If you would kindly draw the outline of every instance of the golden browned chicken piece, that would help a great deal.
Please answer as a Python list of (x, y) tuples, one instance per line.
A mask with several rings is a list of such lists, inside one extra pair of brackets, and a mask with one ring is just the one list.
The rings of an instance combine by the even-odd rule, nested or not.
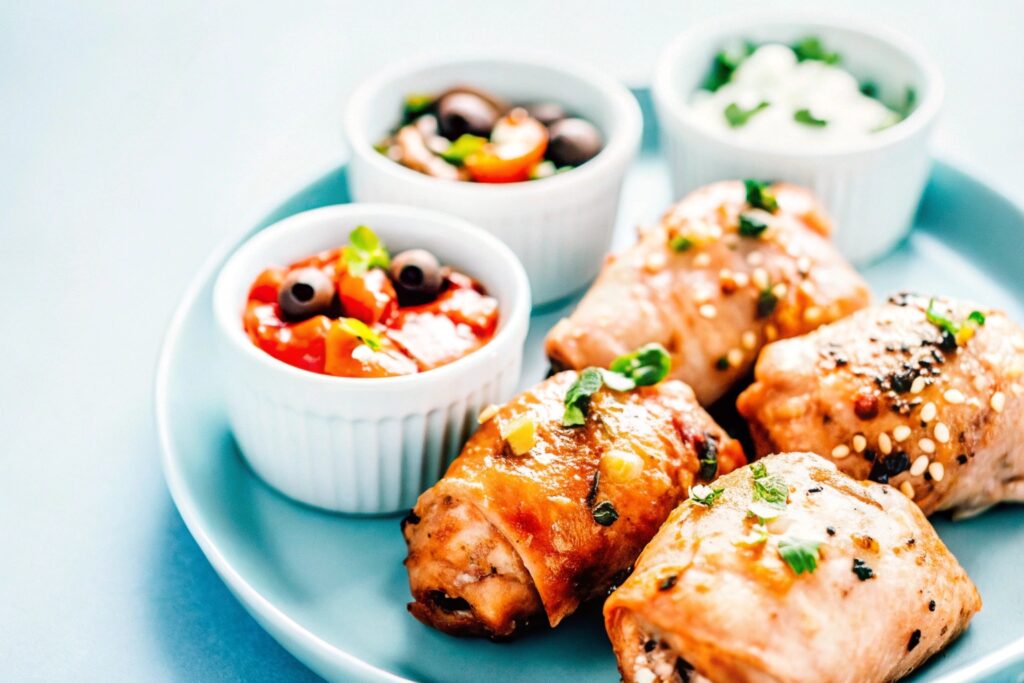
[(762, 345), (775, 339), (799, 335), (868, 305), (869, 289), (827, 239), (831, 225), (813, 196), (805, 189), (786, 184), (752, 185), (749, 193), (741, 181), (715, 183), (690, 194), (666, 213), (659, 225), (641, 232), (638, 243), (621, 254), (610, 256), (599, 277), (571, 316), (559, 322), (548, 335), (545, 348), (554, 366), (578, 369), (590, 365), (605, 366), (615, 357), (647, 342), (661, 343), (672, 354), (672, 377), (689, 383), (704, 406), (718, 398), (750, 370)]
[(678, 683), (690, 681), (781, 683), (865, 683), (891, 681), (907, 674), (960, 635), (982, 603), (973, 583), (916, 506), (889, 486), (855, 481), (818, 456), (806, 452), (770, 456), (721, 478), (712, 485), (721, 492), (706, 506), (691, 500), (677, 508), (637, 561), (633, 575), (607, 599), (604, 609), (606, 625), (625, 683)]
[(758, 453), (805, 449), (826, 456), (854, 478), (892, 483), (921, 506), (925, 513), (949, 509), (968, 515), (1000, 501), (1024, 501), (1024, 332), (1001, 312), (945, 299), (936, 300), (929, 315), (929, 299), (901, 293), (883, 305), (862, 311), (807, 335), (766, 346), (756, 366), (756, 382), (739, 396), (738, 409), (750, 422)]
[(629, 566), (692, 485), (745, 463), (741, 446), (727, 436), (697, 404), (689, 387), (675, 380), (624, 392), (603, 388), (592, 395), (582, 426), (563, 427), (566, 393), (578, 375), (570, 371), (557, 374), (483, 418), (483, 424), (440, 482), (423, 494), (402, 527), (410, 551), (406, 561), (414, 602), (408, 606), (413, 615), (427, 624), (453, 634), (507, 637), (531, 622), (544, 618), (553, 627), (585, 600), (605, 593)]

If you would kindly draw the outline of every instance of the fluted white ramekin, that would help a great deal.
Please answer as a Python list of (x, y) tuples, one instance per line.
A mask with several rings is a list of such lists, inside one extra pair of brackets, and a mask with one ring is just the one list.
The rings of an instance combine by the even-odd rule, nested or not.
[[(438, 479), (475, 428), (477, 415), (484, 406), (509, 399), (517, 386), (530, 310), (529, 282), (515, 255), (496, 238), (460, 219), (424, 209), (372, 204), (353, 204), (326, 207), (296, 214), (262, 231), (243, 244), (229, 259), (216, 279), (212, 303), (219, 333), (221, 368), (230, 423), (241, 452), (259, 477), (291, 498), (320, 508), (347, 513), (388, 513), (410, 508), (420, 493)], [(388, 378), (343, 378), (309, 372), (279, 361), (255, 346), (244, 331), (242, 317), (250, 285), (262, 270), (272, 265), (285, 265), (317, 252), (345, 244), (350, 231), (359, 224), (370, 225), (393, 253), (415, 247), (431, 250), (441, 261), (477, 279), (500, 304), (499, 328), (492, 340), (480, 349), (452, 363), (420, 374)]]
[[(598, 272), (611, 243), (623, 177), (639, 147), (643, 122), (637, 101), (623, 85), (600, 72), (553, 55), (523, 56), (520, 51), (505, 50), (499, 53), (463, 55), (414, 60), (378, 73), (356, 89), (348, 103), (344, 129), (352, 151), (349, 173), (350, 190), (357, 201), (391, 202), (444, 210), (480, 225), (506, 243), (520, 258), (530, 279), (534, 305), (560, 300), (583, 288)], [(554, 101), (595, 124), (603, 134), (605, 146), (595, 158), (571, 171), (540, 180), (506, 184), (486, 184), (439, 179), (408, 169), (380, 154), (373, 146), (387, 135), (401, 115), (404, 98), (411, 93), (435, 93), (458, 84), (471, 85), (494, 93), (510, 102)]]
[[(671, 170), (674, 194), (678, 197), (712, 181), (736, 178), (758, 178), (790, 181), (813, 189), (835, 221), (834, 241), (847, 257), (862, 264), (888, 251), (909, 229), (931, 166), (927, 143), (942, 102), (944, 86), (939, 72), (922, 48), (893, 31), (836, 18), (821, 18), (814, 14), (747, 14), (699, 24), (674, 39), (661, 54), (654, 76), (653, 95)], [(769, 139), (755, 146), (732, 139), (726, 131), (708, 130), (697, 119), (689, 102), (710, 69), (715, 52), (735, 39), (790, 44), (805, 36), (818, 36), (829, 49), (842, 54), (842, 66), (859, 78), (875, 81), (883, 94), (902, 94), (906, 86), (914, 87), (918, 103), (909, 117), (888, 129), (873, 134), (866, 141), (829, 149), (780, 149)]]

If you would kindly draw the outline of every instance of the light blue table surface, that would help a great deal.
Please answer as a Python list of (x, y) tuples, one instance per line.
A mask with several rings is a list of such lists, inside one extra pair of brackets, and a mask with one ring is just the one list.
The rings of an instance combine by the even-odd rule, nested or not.
[[(306, 680), (314, 677), (262, 631), (229, 594), (186, 532), (161, 479), (152, 413), (152, 375), (163, 330), (189, 279), (218, 242), (257, 220), (290, 192), (346, 157), (339, 122), (347, 93), (356, 81), (395, 56), (446, 46), (522, 45), (559, 50), (595, 62), (633, 85), (644, 83), (658, 50), (673, 33), (714, 12), (739, 10), (744, 3), (665, 0), (644, 5), (606, 0), (553, 3), (531, 0), (498, 6), (477, 2), (281, 3), (277, 6), (189, 1), (170, 3), (3, 2), (0, 11), (0, 680)], [(931, 50), (947, 78), (947, 106), (936, 140), (937, 152), (1018, 197), (1024, 182), (1024, 52), (1024, 3), (989, 0), (959, 2), (863, 0), (855, 3), (783, 2), (786, 7), (814, 6), (877, 19), (911, 34)]]

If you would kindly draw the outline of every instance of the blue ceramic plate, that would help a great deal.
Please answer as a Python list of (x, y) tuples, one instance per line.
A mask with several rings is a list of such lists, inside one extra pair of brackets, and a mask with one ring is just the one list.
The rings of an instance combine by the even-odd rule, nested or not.
[[(356, 518), (327, 514), (290, 502), (261, 483), (240, 459), (224, 413), (213, 354), (212, 280), (227, 254), (252, 233), (291, 214), (323, 205), (349, 202), (344, 168), (339, 168), (295, 194), (261, 223), (224, 247), (199, 274), (177, 312), (163, 348), (156, 388), (156, 405), (166, 479), (184, 521), (219, 574), (257, 620), (298, 658), (326, 678), (350, 681), (614, 681), (619, 677), (597, 606), (586, 607), (554, 631), (536, 632), (510, 644), (451, 638), (422, 625), (405, 611), (409, 597), (398, 517)], [(1024, 270), (1021, 266), (1024, 214), (1009, 201), (967, 174), (937, 162), (911, 236), (897, 250), (864, 271), (877, 297), (902, 288), (975, 299), (1007, 310), (1014, 319), (1024, 322)], [(976, 582), (986, 604), (966, 634), (914, 676), (923, 681), (1012, 680), (1024, 667), (1024, 507), (1002, 506), (980, 517), (957, 523), (941, 518), (935, 520), (940, 534)], [(642, 153), (626, 182), (615, 248), (631, 243), (634, 225), (655, 221), (670, 200), (666, 171), (656, 151), (654, 119), (645, 105), (647, 132)], [(525, 387), (545, 376), (542, 336), (575, 302), (533, 316), (521, 385)], [(647, 106), (647, 92), (637, 94)]]

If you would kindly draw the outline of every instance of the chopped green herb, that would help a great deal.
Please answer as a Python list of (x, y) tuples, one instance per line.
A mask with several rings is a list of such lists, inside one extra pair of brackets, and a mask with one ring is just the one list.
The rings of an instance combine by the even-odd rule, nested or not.
[(637, 387), (636, 383), (630, 378), (620, 373), (604, 369), (598, 369), (601, 373), (604, 385), (608, 388), (614, 391), (629, 391)]
[(348, 271), (354, 275), (362, 275), (371, 268), (378, 267), (386, 269), (390, 264), (390, 259), (387, 249), (374, 232), (368, 226), (362, 225), (351, 231), (349, 238), (349, 244), (345, 247), (343, 257)]
[(787, 537), (779, 540), (778, 551), (780, 556), (796, 574), (811, 573), (816, 569), (820, 557), (819, 548), (820, 542), (794, 537)]
[(565, 407), (562, 423), (565, 427), (585, 425), (586, 411), (588, 410), (591, 396), (599, 390), (603, 383), (602, 374), (598, 368), (588, 367), (582, 371), (567, 391), (564, 401)]
[(670, 240), (669, 245), (672, 250), (676, 252), (682, 252), (691, 248), (694, 244), (692, 240), (682, 235), (675, 235)]
[(651, 343), (641, 347), (633, 352), (616, 358), (610, 365), (610, 370), (615, 373), (619, 373), (629, 379), (637, 386), (648, 386), (656, 384), (665, 378), (671, 369), (671, 357), (664, 347), (656, 343)]
[(361, 321), (355, 318), (345, 317), (338, 321), (341, 328), (346, 332), (356, 337), (374, 351), (380, 350), (382, 342), (381, 338), (378, 333)]
[(753, 179), (745, 179), (744, 182), (746, 193), (746, 202), (753, 208), (758, 208), (763, 209), (771, 213), (775, 213), (778, 209), (778, 205), (777, 200), (773, 192), (769, 188), (769, 183)]
[(711, 70), (703, 84), (702, 88), (713, 92), (730, 81), (734, 72), (745, 59), (753, 53), (756, 47), (753, 43), (746, 41), (731, 46), (718, 52), (714, 58)]
[(670, 589), (676, 584), (678, 579), (678, 575), (673, 574), (667, 576), (660, 581), (658, 585), (658, 591), (665, 591)]
[(787, 485), (783, 479), (777, 475), (769, 475), (765, 463), (758, 462), (750, 466), (753, 480), (753, 499), (748, 508), (748, 512), (762, 521), (775, 518), (785, 510), (789, 493)]
[(410, 122), (431, 108), (435, 102), (435, 98), (432, 94), (414, 93), (406, 96), (403, 109), (403, 118), (406, 123)]
[(374, 145), (374, 150), (381, 154), (386, 155), (390, 152), (391, 145), (386, 141), (382, 141)]
[(440, 154), (442, 158), (452, 164), (459, 166), (463, 165), (469, 156), (480, 151), (489, 140), (485, 138), (469, 134), (463, 134), (448, 146), (446, 150)]
[(951, 348), (965, 343), (972, 338), (977, 328), (985, 324), (985, 315), (979, 311), (972, 311), (962, 323), (958, 323), (938, 312), (935, 307), (935, 299), (931, 298), (925, 313), (926, 319), (947, 334), (946, 339), (952, 339)]
[(737, 103), (731, 103), (725, 108), (724, 113), (725, 119), (731, 127), (741, 127), (747, 123), (749, 119), (769, 106), (770, 102), (763, 101), (752, 108), (748, 109), (742, 109)]
[(935, 308), (936, 301), (933, 297), (929, 302), (926, 312), (926, 317), (929, 322), (943, 330), (955, 336), (959, 329), (959, 325), (950, 319), (940, 314)]
[(603, 526), (609, 526), (615, 522), (619, 516), (616, 509), (611, 501), (603, 501), (592, 509), (592, 516), (597, 523)]
[(827, 64), (837, 64), (840, 60), (840, 55), (835, 52), (827, 51), (819, 38), (812, 36), (808, 36), (800, 40), (791, 47), (797, 57), (798, 61), (821, 61)]
[(769, 286), (759, 292), (757, 302), (757, 318), (765, 318), (771, 316), (778, 304), (778, 297), (774, 292), (772, 287)]
[(871, 98), (876, 99), (878, 98), (878, 85), (874, 82), (869, 80), (863, 82), (860, 86), (860, 92), (864, 95)]
[(756, 215), (744, 212), (739, 215), (739, 235), (746, 237), (751, 237), (755, 238), (760, 236), (768, 227), (768, 223), (764, 220)]
[(689, 488), (688, 494), (690, 499), (696, 503), (710, 508), (714, 503), (724, 492), (724, 488), (713, 488), (704, 484), (699, 484)]
[(795, 111), (794, 115), (794, 120), (805, 125), (817, 127), (823, 127), (827, 125), (828, 121), (824, 119), (816, 117), (812, 114), (811, 110), (806, 108)]
[(874, 571), (862, 560), (854, 558), (852, 566), (852, 572), (857, 576), (860, 581), (865, 581), (874, 577)]
[(715, 362), (715, 368), (720, 371), (726, 371), (729, 367), (729, 362), (727, 356), (720, 356)]

